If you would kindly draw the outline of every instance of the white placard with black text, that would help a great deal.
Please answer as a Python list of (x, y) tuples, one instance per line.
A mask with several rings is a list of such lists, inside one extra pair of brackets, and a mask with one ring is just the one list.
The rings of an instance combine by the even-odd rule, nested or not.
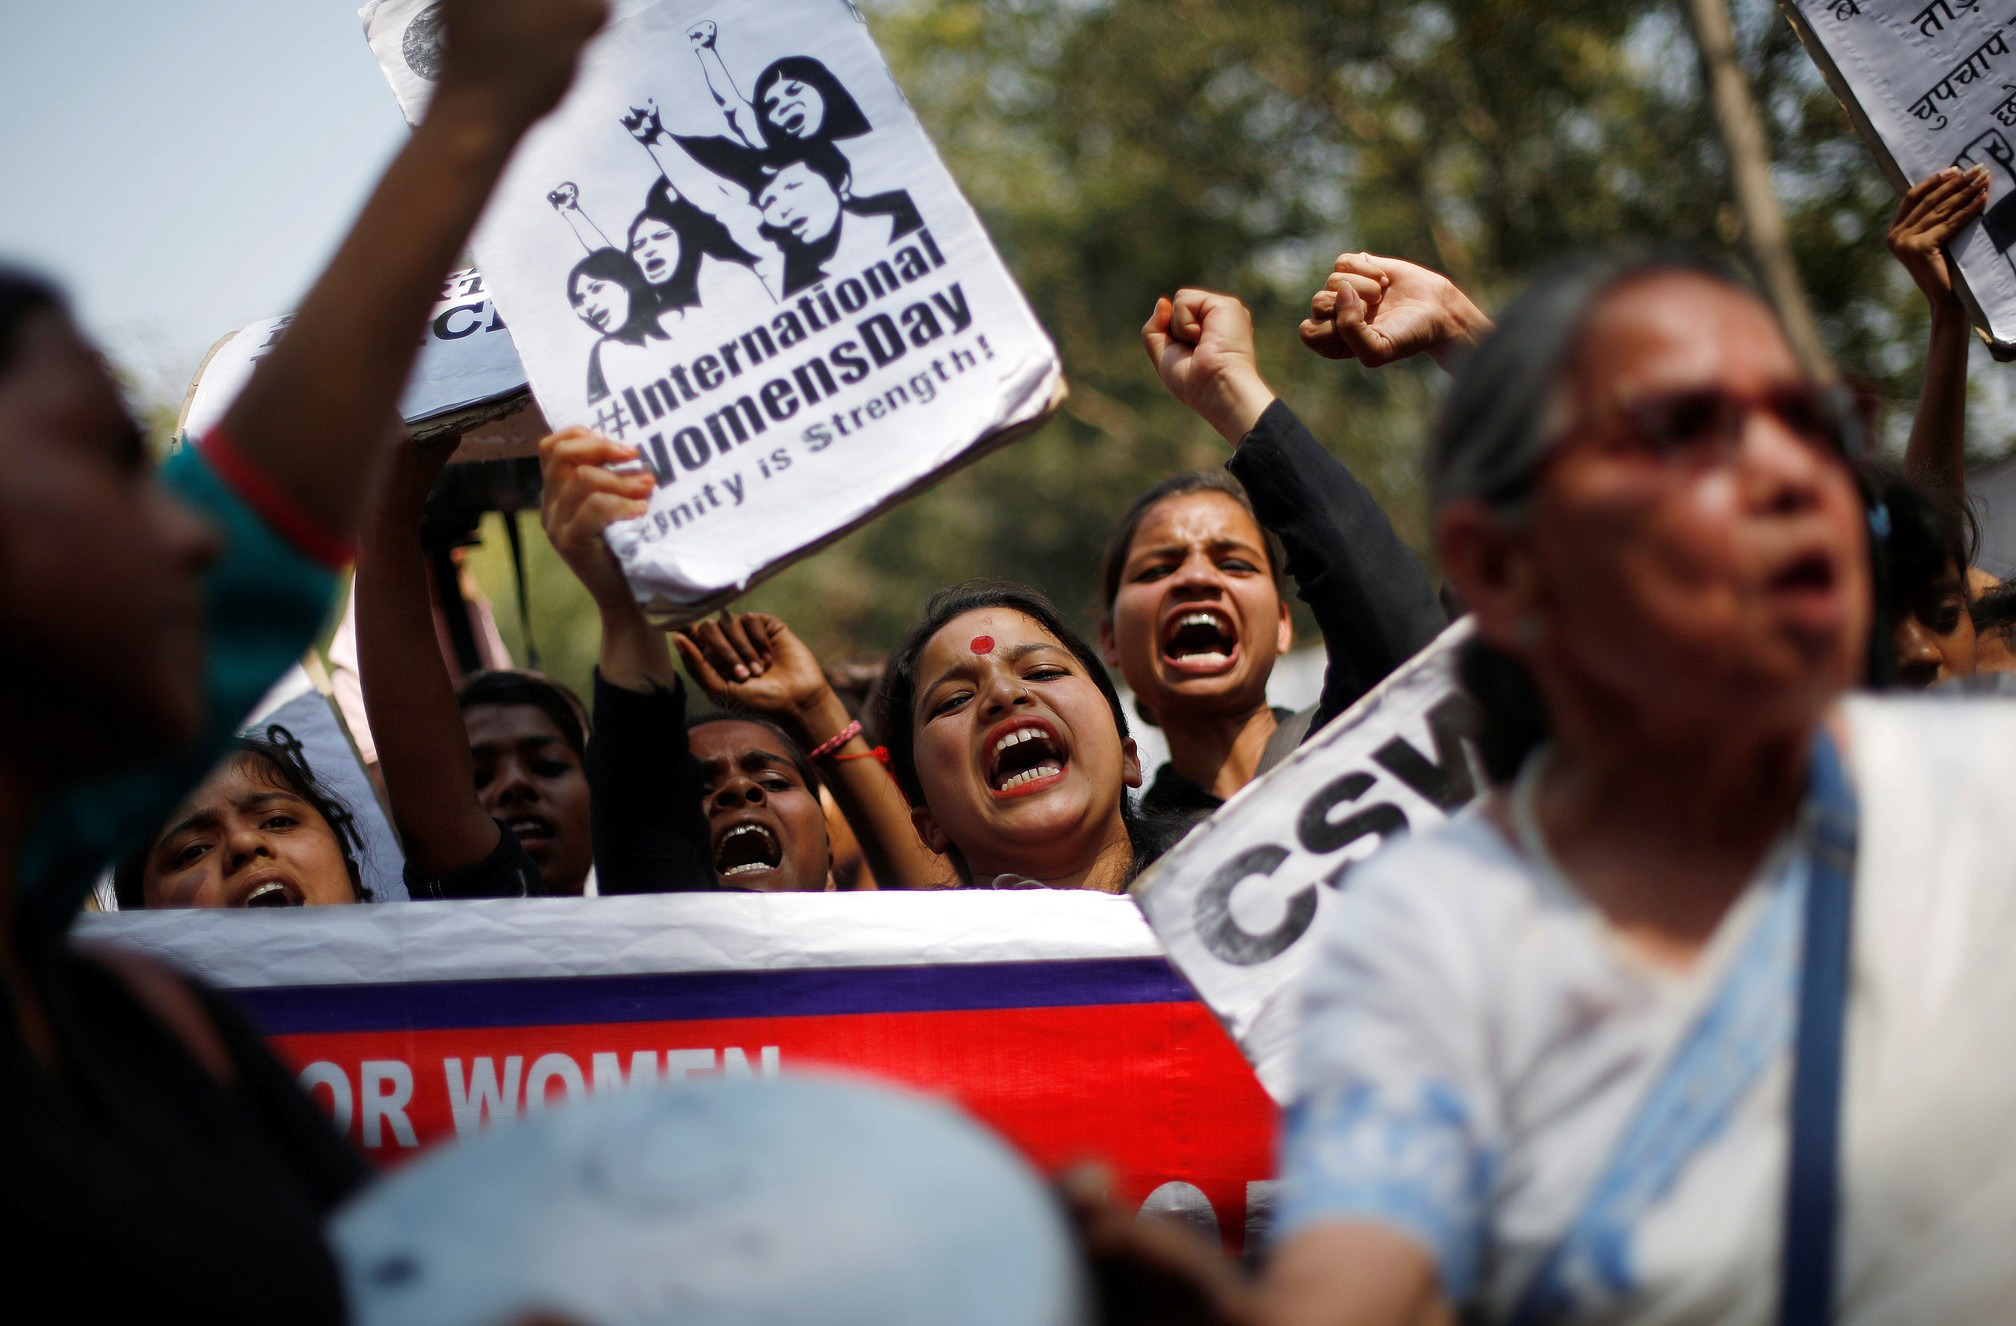
[[(609, 538), (642, 603), (666, 612), (724, 600), (1047, 415), (1062, 390), (1057, 355), (892, 79), (859, 14), (847, 0), (632, 0), (590, 44), (566, 101), (526, 137), (474, 236), (475, 256), (509, 322), (538, 400), (552, 426), (586, 425), (639, 449), (660, 482), (647, 515), (612, 528)], [(409, 120), (421, 119), (441, 64), (438, 9), (424, 0), (374, 0), (363, 11), (367, 37)]]
[(1899, 190), (1948, 166), (1986, 165), (1992, 174), (1986, 215), (1961, 232), (1949, 247), (1986, 330), (1998, 345), (1998, 354), (2016, 351), (2016, 0), (1781, 0), (1820, 68)]
[(1245, 788), (1160, 860), (1137, 886), (1136, 897), (1171, 961), (1224, 1023), (1271, 1095), (1285, 1105), (1291, 1097), (1299, 978), (1314, 959), (1321, 919), (1350, 868), (1397, 835), (1442, 823), (1482, 786), (1471, 741), (1476, 719), (1474, 704), (1456, 685), (1455, 656), (1473, 629), (1467, 618), (1447, 630), (1360, 702), (1307, 741), (1289, 759)]

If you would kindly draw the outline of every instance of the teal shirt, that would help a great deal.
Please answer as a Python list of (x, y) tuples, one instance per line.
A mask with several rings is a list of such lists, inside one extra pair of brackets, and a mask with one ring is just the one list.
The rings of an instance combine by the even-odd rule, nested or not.
[(219, 557), (205, 577), (207, 645), (205, 672), (206, 709), (200, 736), (184, 754), (59, 789), (41, 812), (19, 858), (18, 897), (27, 922), (58, 930), (68, 928), (102, 870), (136, 848), (228, 752), (244, 719), (259, 700), (314, 641), (326, 621), (337, 585), (337, 572), (304, 554), (283, 537), (216, 473), (196, 447), (184, 445), (161, 469), (162, 482), (210, 524), (223, 542)]

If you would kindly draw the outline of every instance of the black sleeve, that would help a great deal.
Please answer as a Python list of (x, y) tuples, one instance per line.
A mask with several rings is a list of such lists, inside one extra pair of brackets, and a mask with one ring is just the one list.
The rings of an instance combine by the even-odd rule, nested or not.
[(434, 879), (420, 879), (408, 864), (404, 879), (412, 900), (457, 900), (541, 896), (544, 891), (537, 867), (514, 835), (501, 822), (497, 822), (499, 841), (485, 858)]
[(1313, 733), (1350, 706), (1443, 630), (1447, 618), (1418, 560), (1399, 538), (1384, 510), (1342, 463), (1329, 453), (1283, 402), (1276, 400), (1241, 442), (1227, 467), (1245, 487), (1261, 524), (1280, 538), (1286, 553), (1284, 569), (1315, 616), (1324, 641), (1328, 659), (1322, 695), (1309, 730)]
[(597, 670), (594, 678), (592, 731), (585, 759), (590, 789), (592, 838), (598, 891), (601, 895), (713, 890), (714, 878), (699, 766), (690, 753), (685, 724), (685, 695), (683, 685), (638, 692), (608, 683)]

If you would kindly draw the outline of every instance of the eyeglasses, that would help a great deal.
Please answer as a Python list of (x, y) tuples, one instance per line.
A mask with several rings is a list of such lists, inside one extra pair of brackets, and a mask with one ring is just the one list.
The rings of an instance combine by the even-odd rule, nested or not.
[(1846, 459), (1857, 454), (1864, 426), (1845, 388), (1821, 389), (1798, 383), (1747, 394), (1710, 386), (1655, 395), (1613, 409), (1576, 432), (1601, 431), (1615, 440), (1654, 457), (1704, 466), (1720, 463), (1735, 455), (1752, 412), (1764, 410), (1795, 436)]

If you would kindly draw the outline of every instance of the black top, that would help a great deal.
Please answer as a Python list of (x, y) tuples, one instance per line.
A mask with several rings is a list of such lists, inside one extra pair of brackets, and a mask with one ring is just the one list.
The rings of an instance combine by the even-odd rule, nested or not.
[(689, 751), (684, 686), (634, 691), (607, 682), (598, 670), (594, 676), (592, 729), (584, 763), (590, 789), (592, 840), (599, 895), (712, 890), (715, 884), (709, 829), (704, 813), (701, 770)]
[(49, 937), (23, 957), (55, 1031), (65, 1077), (54, 1079), (21, 1041), (16, 1018), (0, 997), (0, 1135), (8, 1138), (6, 1179), (0, 1186), (0, 1233), (20, 1305), (41, 1301), (76, 1321), (339, 1322), (345, 1318), (338, 1273), (321, 1234), (330, 1211), (364, 1183), (369, 1171), (230, 1004), (199, 986), (193, 991), (235, 1069), (229, 1086), (198, 1062), (178, 1036), (146, 1009), (120, 977)]
[[(1227, 467), (1245, 488), (1260, 524), (1281, 539), (1285, 554), (1283, 569), (1316, 619), (1328, 657), (1323, 688), (1307, 731), (1313, 733), (1350, 707), (1445, 628), (1447, 617), (1416, 556), (1399, 538), (1382, 507), (1344, 465), (1322, 446), (1284, 403), (1276, 399), (1240, 443)], [(1203, 818), (1224, 802), (1164, 764), (1142, 799), (1142, 809), (1161, 816)]]
[(453, 900), (530, 897), (542, 896), (545, 891), (536, 865), (525, 851), (516, 836), (500, 821), (495, 821), (500, 840), (485, 858), (436, 879), (418, 879), (409, 862), (403, 874), (409, 895), (414, 900)]

